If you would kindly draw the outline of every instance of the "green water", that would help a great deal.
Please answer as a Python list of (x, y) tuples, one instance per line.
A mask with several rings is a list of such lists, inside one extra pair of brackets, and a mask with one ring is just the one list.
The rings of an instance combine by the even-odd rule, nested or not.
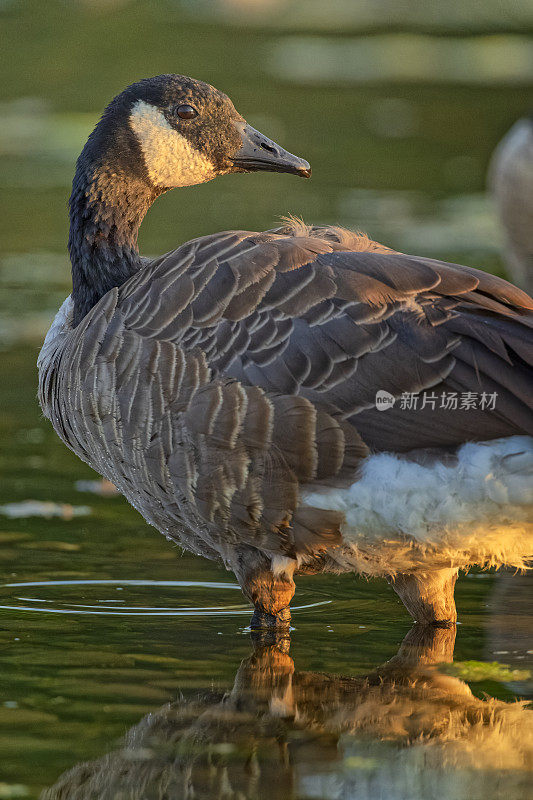
[[(308, 182), (281, 175), (232, 176), (161, 197), (143, 225), (141, 247), (148, 255), (162, 252), (189, 238), (218, 229), (273, 227), (282, 213), (293, 212), (313, 222), (341, 221), (399, 248), (475, 265), (503, 274), (499, 231), (483, 187), (489, 155), (504, 130), (533, 106), (533, 89), (526, 79), (511, 86), (501, 82), (302, 82), (269, 67), (271, 53), (300, 28), (279, 15), (282, 4), (239, 26), (190, 3), (1, 2), (0, 6), (4, 58), (0, 84), (0, 353), (3, 374), (0, 389), (0, 505), (31, 500), (61, 504), (63, 517), (0, 517), (0, 798), (34, 798), (61, 780), (49, 798), (169, 798), (194, 797), (343, 798), (526, 798), (532, 769), (531, 714), (514, 700), (531, 696), (532, 641), (529, 579), (473, 575), (460, 578), (456, 592), (460, 619), (455, 650), (456, 671), (445, 677), (414, 663), (375, 670), (395, 656), (411, 622), (385, 582), (320, 576), (298, 580), (290, 660), (276, 650), (253, 653), (247, 625), (250, 613), (230, 573), (170, 546), (120, 498), (78, 492), (75, 483), (97, 477), (62, 446), (37, 407), (35, 359), (50, 319), (69, 290), (66, 205), (75, 158), (104, 103), (127, 83), (146, 75), (175, 71), (202, 77), (227, 91), (250, 122), (311, 162), (314, 177)], [(354, 21), (340, 33), (355, 40), (361, 32)], [(87, 514), (72, 517), (70, 507), (89, 506)], [(433, 660), (430, 644), (417, 660)], [(321, 27), (304, 26), (320, 39)], [(372, 24), (364, 40), (372, 42)]]

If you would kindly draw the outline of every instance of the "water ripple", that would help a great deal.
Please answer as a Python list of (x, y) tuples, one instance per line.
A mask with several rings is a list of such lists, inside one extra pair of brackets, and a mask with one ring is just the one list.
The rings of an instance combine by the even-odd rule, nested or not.
[[(22, 611), (60, 614), (130, 616), (224, 616), (249, 615), (252, 609), (248, 603), (210, 606), (160, 606), (134, 605), (108, 606), (101, 603), (125, 602), (123, 600), (97, 599), (93, 604), (62, 600), (58, 598), (48, 599), (37, 597), (16, 596), (13, 600), (42, 605), (31, 605), (0, 604), (0, 610)], [(42, 581), (18, 582), (3, 584), (0, 589), (29, 588), (33, 589), (37, 587), (52, 589), (59, 587), (94, 586), (115, 586), (117, 590), (132, 587), (149, 587), (179, 589), (187, 589), (194, 588), (206, 590), (241, 590), (237, 584), (222, 582), (196, 581), (122, 580), (61, 580), (57, 581)], [(330, 599), (292, 607), (295, 610), (304, 610), (330, 604)]]

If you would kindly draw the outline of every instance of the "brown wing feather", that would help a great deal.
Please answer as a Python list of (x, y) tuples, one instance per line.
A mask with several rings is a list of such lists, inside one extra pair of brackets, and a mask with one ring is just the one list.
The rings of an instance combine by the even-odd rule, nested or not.
[[(345, 428), (358, 431), (369, 447), (396, 451), (439, 446), (453, 446), (472, 439), (480, 440), (532, 430), (531, 404), (531, 375), (524, 366), (524, 355), (532, 356), (530, 298), (495, 276), (443, 262), (400, 254), (335, 229), (310, 229), (303, 227), (287, 236), (285, 230), (240, 238), (232, 233), (230, 245), (222, 235), (219, 245), (225, 259), (218, 257), (214, 238), (198, 247), (196, 259), (204, 252), (220, 264), (192, 304), (203, 309), (203, 317), (182, 332), (181, 339), (188, 348), (197, 341), (194, 331), (208, 319), (202, 345), (215, 376), (232, 376), (244, 386), (260, 387), (273, 406), (273, 433), (261, 456), (269, 480), (257, 481), (258, 459), (251, 464), (251, 478), (235, 492), (239, 503), (251, 502), (257, 519), (259, 496), (263, 516), (272, 527), (287, 525), (287, 507), (293, 509), (299, 484), (338, 478), (347, 455)], [(397, 404), (385, 414), (376, 410), (375, 395), (380, 388), (396, 396), (430, 390), (436, 393), (497, 391), (500, 401), (495, 410), (461, 412), (430, 407), (413, 412)], [(351, 464), (352, 475), (365, 450), (356, 446)], [(179, 266), (183, 258), (179, 252), (165, 260), (165, 271), (172, 270), (172, 257)], [(339, 422), (345, 426), (341, 443)], [(284, 396), (278, 400), (271, 394), (277, 391)]]
[[(69, 400), (55, 410), (61, 435), (84, 458), (117, 483), (133, 504), (160, 529), (183, 525), (195, 531), (193, 538), (184, 529), (179, 536), (186, 546), (209, 555), (220, 552), (232, 541), (287, 554), (319, 550), (338, 540), (342, 515), (298, 509), (300, 485), (352, 480), (369, 447), (395, 451), (457, 444), (532, 430), (530, 365), (533, 359), (532, 302), (525, 294), (499, 279), (468, 268), (395, 253), (360, 236), (333, 228), (294, 227), (260, 234), (235, 231), (197, 239), (155, 261), (101, 301), (72, 334), (61, 375), (61, 392), (48, 380), (43, 391)], [(375, 398), (378, 388), (399, 396), (422, 391), (499, 391), (497, 409), (462, 413), (427, 408), (413, 413), (398, 403), (386, 413), (376, 411)]]

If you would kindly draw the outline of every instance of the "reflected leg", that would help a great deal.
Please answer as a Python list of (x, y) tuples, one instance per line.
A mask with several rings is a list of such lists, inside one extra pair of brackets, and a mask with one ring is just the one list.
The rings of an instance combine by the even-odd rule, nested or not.
[(400, 646), (397, 654), (387, 662), (387, 668), (400, 667), (407, 669), (417, 668), (435, 664), (452, 663), (457, 629), (455, 625), (441, 626), (415, 624), (406, 635)]

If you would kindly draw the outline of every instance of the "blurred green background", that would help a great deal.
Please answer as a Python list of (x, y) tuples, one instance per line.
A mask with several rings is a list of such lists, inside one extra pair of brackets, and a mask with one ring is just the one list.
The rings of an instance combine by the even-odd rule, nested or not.
[(75, 159), (104, 105), (129, 82), (162, 72), (180, 72), (204, 79), (227, 92), (251, 123), (312, 163), (314, 173), (311, 183), (273, 175), (230, 176), (211, 184), (170, 193), (159, 200), (143, 225), (140, 244), (148, 255), (163, 252), (193, 236), (219, 229), (271, 227), (284, 212), (300, 214), (307, 220), (358, 227), (400, 249), (444, 257), (499, 271), (500, 234), (484, 195), (486, 168), (492, 148), (514, 120), (533, 108), (533, 46), (527, 34), (533, 27), (533, 8), (530, 2), (408, 3), (349, 0), (161, 0), (153, 3), (121, 0), (2, 0), (0, 7), (2, 38), (0, 156), (0, 254), (3, 258), (0, 332), (4, 341), (36, 338), (68, 287), (69, 264), (64, 259), (68, 224), (65, 210)]
[[(36, 357), (46, 329), (69, 289), (67, 205), (75, 159), (105, 104), (127, 84), (150, 75), (173, 71), (204, 79), (228, 93), (250, 123), (313, 164), (313, 180), (303, 182), (286, 175), (237, 175), (167, 194), (158, 200), (141, 229), (140, 244), (145, 255), (159, 254), (194, 236), (230, 228), (263, 229), (275, 226), (281, 214), (294, 213), (313, 223), (341, 222), (399, 249), (465, 263), (504, 274), (499, 251), (502, 237), (485, 189), (487, 164), (494, 146), (516, 119), (533, 110), (533, 6), (529, 0), (399, 3), (395, 0), (131, 0), (0, 0), (1, 69), (0, 76), (0, 353), (3, 375), (0, 385), (0, 505), (28, 500), (91, 506), (86, 518), (20, 518), (0, 516), (0, 781), (0, 797), (32, 797), (77, 760), (97, 756), (145, 712), (171, 696), (171, 688), (230, 682), (238, 661), (249, 649), (244, 637), (236, 638), (248, 617), (190, 621), (178, 628), (170, 621), (32, 614), (19, 609), (32, 603), (4, 585), (10, 581), (147, 578), (169, 580), (185, 575), (203, 581), (233, 579), (217, 567), (186, 555), (182, 559), (120, 499), (80, 494), (74, 483), (95, 475), (65, 449), (41, 415), (36, 400)], [(304, 633), (295, 643), (300, 668), (360, 671), (391, 657), (410, 622), (390, 591), (381, 583), (365, 584), (347, 576), (302, 581), (301, 603), (334, 599), (320, 618), (294, 615)], [(484, 599), (489, 595), (493, 580), (460, 582), (457, 595), (464, 623), (457, 648), (461, 658), (495, 660), (483, 631)], [(71, 589), (46, 595), (58, 612), (77, 601), (94, 608), (102, 596)], [(169, 605), (173, 597), (146, 591), (128, 596), (131, 604)], [(179, 600), (208, 606), (223, 602), (214, 588)], [(511, 690), (482, 686), (507, 698)], [(356, 640), (350, 621), (362, 621)], [(205, 658), (206, 634), (210, 641), (209, 662)]]

